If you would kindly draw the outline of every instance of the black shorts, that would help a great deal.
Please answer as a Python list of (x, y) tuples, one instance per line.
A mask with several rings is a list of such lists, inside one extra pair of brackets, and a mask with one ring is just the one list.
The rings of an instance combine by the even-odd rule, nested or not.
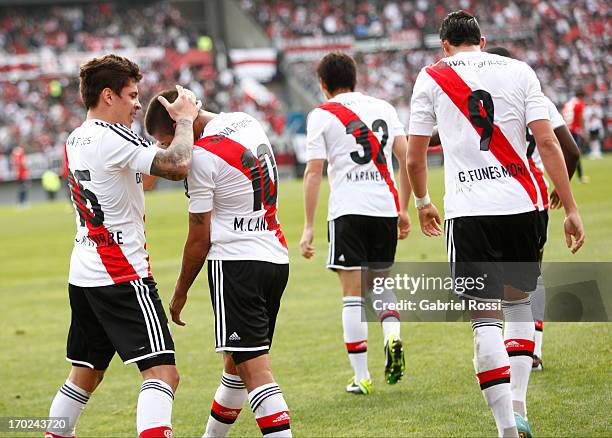
[(281, 298), (288, 280), (289, 264), (277, 264), (260, 261), (234, 261), (208, 260), (208, 279), (215, 319), (215, 343), (217, 352), (267, 352), (271, 345)]
[(547, 231), (549, 219), (548, 210), (543, 210), (538, 212), (539, 220), (539, 240), (538, 240), (540, 249), (542, 252), (547, 241)]
[(448, 254), (455, 293), (465, 298), (483, 300), (497, 300), (503, 298), (503, 286), (509, 285), (526, 292), (534, 291), (540, 271), (539, 262), (541, 218), (538, 211), (512, 215), (462, 217), (445, 220), (445, 228)]
[(344, 270), (356, 270), (361, 269), (363, 265), (369, 265), (372, 269), (388, 270), (393, 264), (396, 250), (398, 233), (398, 217), (379, 217), (359, 215), (344, 215), (328, 222), (328, 237), (329, 247), (327, 267), (333, 270), (339, 269)]
[(151, 277), (108, 286), (94, 287), (81, 287), (69, 284), (69, 294), (72, 313), (71, 322), (67, 343), (67, 360), (78, 366), (85, 366), (98, 370), (106, 370), (116, 351), (126, 365), (136, 361), (141, 371), (157, 365), (174, 364), (174, 345), (162, 304), (158, 294), (155, 282)]

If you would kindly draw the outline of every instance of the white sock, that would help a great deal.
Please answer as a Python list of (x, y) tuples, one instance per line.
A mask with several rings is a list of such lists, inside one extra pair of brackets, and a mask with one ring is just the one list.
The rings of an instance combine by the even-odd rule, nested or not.
[(367, 360), (367, 346), (368, 328), (367, 323), (362, 316), (364, 311), (364, 299), (360, 297), (348, 296), (343, 298), (343, 308), (342, 315), (344, 339), (351, 365), (355, 371), (355, 376), (358, 381), (364, 379), (370, 379)]
[(534, 355), (537, 355), (541, 360), (542, 356), (543, 333), (543, 321), (535, 321), (534, 342)]
[(215, 394), (213, 403), (206, 427), (204, 437), (225, 437), (231, 426), (237, 418), (247, 398), (247, 393), (245, 385), (239, 376), (229, 374), (224, 371), (222, 375), (221, 382)]
[(49, 413), (49, 417), (66, 417), (68, 421), (64, 428), (50, 428), (46, 431), (52, 437), (74, 437), (78, 418), (85, 407), (90, 397), (90, 393), (80, 388), (69, 380), (66, 381), (57, 393), (51, 405)]
[(505, 321), (505, 326), (504, 341), (510, 362), (512, 379), (511, 377), (512, 396), (514, 411), (518, 413), (525, 418), (527, 417), (526, 397), (529, 379), (531, 372), (533, 362), (534, 342), (533, 343), (535, 328), (532, 314), (530, 297), (524, 299), (515, 301), (503, 301), (502, 305)]
[(516, 426), (513, 413), (511, 388), (510, 383), (510, 368), (509, 359), (504, 347), (502, 332), (502, 320), (487, 318), (472, 319), (472, 324), (474, 335), (474, 366), (483, 395), (493, 414), (500, 437), (511, 436), (517, 436)]
[(248, 394), (248, 399), (263, 437), (291, 437), (290, 420), (290, 413), (279, 386), (275, 383), (269, 383), (256, 388)]
[(384, 288), (382, 292), (377, 294), (370, 290), (371, 301), (378, 300), (382, 301), (383, 306), (378, 306), (378, 308), (383, 307), (384, 310), (375, 310), (377, 314), (378, 318), (381, 323), (384, 337), (384, 345), (386, 345), (391, 334), (395, 334), (397, 338), (400, 338), (400, 313), (394, 310), (387, 310), (388, 306), (384, 305), (389, 303), (396, 304), (397, 300), (396, 296), (391, 289)]
[(171, 418), (174, 395), (171, 387), (163, 381), (158, 379), (147, 379), (142, 383), (137, 406), (137, 430), (140, 438), (156, 438), (160, 436), (165, 436), (164, 433), (172, 432)]

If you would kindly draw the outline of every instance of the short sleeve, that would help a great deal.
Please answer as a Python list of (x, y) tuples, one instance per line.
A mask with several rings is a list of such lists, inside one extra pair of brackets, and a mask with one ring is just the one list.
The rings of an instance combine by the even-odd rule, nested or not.
[(556, 129), (560, 127), (565, 125), (565, 121), (552, 101), (547, 97), (545, 97), (548, 108), (552, 129)]
[(550, 120), (549, 112), (545, 97), (542, 93), (540, 83), (533, 69), (524, 63), (520, 63), (523, 65), (525, 73), (525, 82), (525, 122), (528, 124), (536, 120)]
[(122, 169), (127, 168), (150, 175), (151, 164), (157, 152), (161, 150), (159, 148), (122, 125), (115, 124), (107, 127), (107, 132), (102, 141), (100, 152), (107, 168), (115, 168)]
[(433, 82), (423, 68), (418, 75), (414, 85), (411, 100), (411, 109), (408, 133), (411, 135), (431, 136), (436, 122), (436, 118), (434, 110), (433, 97)]
[(327, 159), (327, 153), (325, 139), (325, 129), (330, 120), (327, 115), (323, 110), (316, 108), (308, 115), (307, 126), (306, 157), (307, 161), (317, 159)]
[(393, 138), (399, 136), (405, 136), (405, 129), (404, 125), (400, 120), (397, 111), (393, 106), (389, 104), (389, 121), (391, 125), (389, 127), (390, 137)]
[(189, 198), (188, 212), (193, 213), (205, 213), (211, 211), (213, 207), (213, 198), (215, 186), (215, 178), (217, 172), (215, 158), (205, 151), (194, 148), (193, 161), (187, 178), (186, 193)]

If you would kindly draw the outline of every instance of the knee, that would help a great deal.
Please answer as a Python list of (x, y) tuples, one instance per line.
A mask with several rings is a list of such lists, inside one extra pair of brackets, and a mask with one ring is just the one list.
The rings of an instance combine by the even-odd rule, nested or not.
[(99, 385), (103, 379), (105, 370), (97, 370), (88, 368), (80, 367), (73, 367), (68, 379), (77, 386), (82, 389), (88, 392), (92, 393)]
[(142, 375), (145, 380), (150, 379), (155, 379), (160, 380), (164, 382), (172, 388), (173, 392), (176, 392), (179, 384), (180, 378), (178, 371), (175, 366), (171, 365), (163, 365), (150, 368), (142, 372)]

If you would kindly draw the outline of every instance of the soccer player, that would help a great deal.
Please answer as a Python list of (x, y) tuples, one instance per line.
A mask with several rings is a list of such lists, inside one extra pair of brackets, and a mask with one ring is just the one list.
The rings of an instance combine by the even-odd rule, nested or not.
[[(545, 170), (533, 136), (528, 128), (526, 137), (527, 145), (527, 154), (528, 161), (542, 195), (542, 204), (538, 205), (540, 220), (541, 234), (539, 239), (540, 249), (539, 256), (541, 264), (545, 244), (547, 239), (548, 215), (548, 208), (560, 208), (561, 206), (558, 196), (554, 189), (550, 194), (550, 203), (548, 192), (548, 181), (542, 176)], [(545, 97), (552, 128), (561, 147), (570, 181), (574, 173), (580, 156), (580, 152), (563, 118), (551, 100)], [(542, 276), (537, 279), (537, 286), (531, 295), (531, 304), (533, 317), (535, 322), (534, 349), (532, 370), (543, 370), (542, 357), (542, 349), (545, 306), (545, 288)], [(496, 47), (485, 50), (489, 53), (512, 58), (512, 56), (508, 50), (502, 47)], [(440, 145), (439, 132), (434, 131), (429, 143), (429, 147)]]
[[(538, 205), (541, 231), (539, 242), (540, 246), (539, 257), (540, 263), (542, 262), (544, 247), (547, 239), (548, 215), (548, 208), (561, 208), (558, 195), (554, 188), (550, 195), (550, 203), (548, 193), (548, 183), (543, 174), (545, 170), (533, 135), (528, 128), (527, 133), (527, 147), (526, 156), (541, 193), (543, 203)], [(545, 96), (547, 106), (550, 118), (551, 126), (560, 145), (570, 181), (575, 171), (580, 157), (580, 151), (563, 118), (551, 100)], [(531, 295), (532, 314), (535, 322), (534, 347), (532, 370), (543, 370), (542, 351), (545, 305), (546, 298), (544, 282), (541, 274), (537, 281), (537, 286)], [(502, 47), (495, 47), (487, 50), (488, 53), (496, 54), (501, 56), (513, 58), (508, 50)]]
[[(483, 395), (493, 414), (500, 436), (532, 436), (526, 418), (526, 391), (532, 364), (534, 326), (528, 291), (534, 291), (539, 273), (539, 244), (538, 207), (544, 201), (527, 158), (526, 131), (528, 126), (533, 134), (545, 167), (555, 187), (566, 214), (564, 225), (567, 246), (574, 253), (584, 244), (584, 230), (571, 190), (560, 147), (550, 125), (547, 105), (534, 71), (523, 62), (482, 52), (485, 42), (476, 19), (462, 10), (448, 15), (440, 27), (440, 40), (446, 58), (421, 70), (413, 89), (408, 147), (408, 171), (414, 191), (421, 229), (426, 236), (438, 236), (442, 234), (440, 217), (428, 194), (426, 153), (433, 127), (437, 123), (445, 157), (445, 227), (449, 260), (454, 278), (484, 278), (485, 288), (467, 290), (461, 296), (469, 303), (492, 302), (491, 308), (470, 310), (474, 337), (474, 366)], [(506, 322), (505, 339), (502, 335), (502, 313)]]
[(116, 352), (126, 364), (136, 363), (143, 378), (137, 406), (137, 430), (140, 438), (172, 437), (171, 413), (173, 401), (179, 378), (175, 365), (174, 346), (165, 315), (150, 268), (144, 233), (144, 196), (142, 186), (142, 174), (147, 173), (171, 179), (183, 179), (191, 162), (193, 137), (192, 123), (201, 105), (190, 91), (177, 86), (180, 97), (171, 106), (165, 99), (161, 101), (176, 122), (176, 135), (171, 145), (165, 150), (155, 147), (129, 129), (137, 112), (141, 109), (137, 84), (142, 76), (138, 66), (128, 59), (111, 54), (82, 64), (80, 71), (80, 92), (87, 111), (86, 121), (71, 133), (66, 142), (66, 158), (71, 196), (75, 208), (77, 230), (70, 264), (69, 294), (72, 317), (67, 343), (67, 360), (73, 364), (69, 376), (53, 400), (48, 416), (68, 418), (65, 428), (48, 430), (45, 437), (74, 437), (77, 420)]
[[(193, 162), (186, 180), (186, 193), (189, 199), (189, 230), (184, 249), (181, 270), (170, 305), (172, 320), (179, 325), (186, 325), (180, 317), (190, 288), (208, 256), (208, 281), (215, 318), (215, 334), (216, 352), (223, 352), (224, 368), (220, 384), (215, 394), (204, 436), (209, 437), (225, 436), (241, 411), (244, 402), (248, 399), (263, 436), (291, 436), (289, 410), (282, 393), (272, 374), (269, 355), (281, 298), (287, 283), (289, 270), (287, 245), (277, 216), (278, 176), (274, 155), (269, 141), (261, 125), (253, 117), (241, 112), (215, 114), (201, 110), (193, 126), (194, 143)], [(146, 113), (145, 124), (147, 131), (165, 147), (171, 144), (178, 133), (171, 117), (157, 99), (153, 99)], [(170, 90), (159, 95), (172, 102), (178, 93)]]
[[(347, 54), (335, 52), (322, 57), (317, 70), (321, 88), (328, 101), (312, 111), (307, 121), (307, 164), (304, 176), (305, 222), (300, 245), (302, 255), (309, 260), (313, 255), (314, 217), (318, 199), (324, 161), (328, 161), (330, 192), (328, 215), (328, 231), (329, 249), (327, 267), (337, 272), (341, 285), (343, 296), (342, 318), (345, 345), (355, 374), (345, 390), (355, 394), (370, 394), (372, 387), (367, 361), (368, 326), (364, 318), (364, 299), (362, 295), (362, 264), (368, 263), (379, 272), (367, 269), (367, 277), (386, 275), (394, 261), (397, 239), (403, 239), (409, 234), (410, 224), (407, 210), (410, 194), (410, 187), (405, 168), (406, 139), (404, 129), (395, 109), (387, 102), (356, 92), (356, 67), (354, 59)], [(399, 312), (385, 310), (378, 313), (384, 334), (385, 366), (386, 383), (395, 384), (400, 380), (405, 369), (403, 345), (400, 335)], [(400, 164), (400, 189), (398, 194), (392, 166), (392, 153), (396, 156)], [(384, 302), (396, 301), (391, 291), (385, 291)]]
[[(585, 135), (585, 122), (584, 118), (585, 108), (585, 104), (584, 100), (585, 94), (583, 88), (578, 88), (575, 92), (575, 96), (571, 99), (563, 106), (562, 111), (563, 118), (568, 125), (571, 133), (580, 150), (582, 151), (588, 138)], [(582, 173), (583, 171), (580, 160), (577, 166), (578, 180), (584, 183), (588, 182), (588, 177)]]

